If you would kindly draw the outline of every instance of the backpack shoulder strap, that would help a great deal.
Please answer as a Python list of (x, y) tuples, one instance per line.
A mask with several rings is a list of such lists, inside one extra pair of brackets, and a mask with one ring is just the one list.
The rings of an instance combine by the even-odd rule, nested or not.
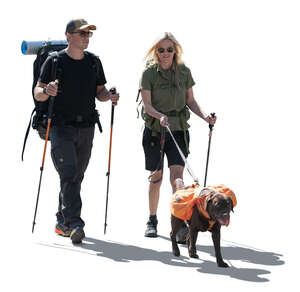
[[(85, 56), (87, 56), (92, 62), (94, 70), (95, 68), (96, 76), (100, 76), (99, 75), (100, 70), (101, 62), (98, 56), (88, 51), (84, 51)], [(98, 127), (101, 134), (103, 132), (99, 117), (99, 114), (97, 110), (95, 110), (95, 115), (96, 119), (95, 120)]]
[(154, 65), (152, 68), (152, 78), (153, 88), (155, 88), (157, 80), (158, 80), (158, 76), (157, 65)]
[(59, 57), (59, 53), (57, 51), (53, 51), (49, 53), (49, 57), (50, 56), (54, 58), (58, 58)]
[(92, 61), (93, 65), (94, 70), (95, 69), (97, 76), (99, 75), (100, 67), (100, 61), (99, 56), (96, 55), (88, 51), (84, 51), (84, 54), (89, 57)]

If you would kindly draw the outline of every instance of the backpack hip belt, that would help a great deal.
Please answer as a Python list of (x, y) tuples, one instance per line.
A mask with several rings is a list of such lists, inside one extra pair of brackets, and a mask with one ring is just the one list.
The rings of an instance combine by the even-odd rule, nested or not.
[[(189, 153), (189, 145), (187, 137), (187, 131), (189, 127), (187, 120), (189, 119), (189, 115), (188, 108), (185, 106), (181, 111), (177, 111), (175, 110), (168, 112), (162, 114), (165, 114), (168, 118), (171, 117), (177, 117), (179, 120), (183, 131), (185, 144), (188, 155)], [(152, 118), (152, 120), (150, 124), (150, 128), (152, 131), (152, 136), (157, 136), (157, 135), (160, 131), (160, 120), (153, 117), (144, 112), (142, 115), (144, 121), (147, 115), (147, 118)]]

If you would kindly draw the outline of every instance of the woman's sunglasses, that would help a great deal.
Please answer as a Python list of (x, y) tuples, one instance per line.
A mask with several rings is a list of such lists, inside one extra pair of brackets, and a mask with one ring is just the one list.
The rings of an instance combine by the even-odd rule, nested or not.
[(160, 53), (164, 53), (166, 51), (169, 53), (171, 53), (175, 50), (174, 49), (173, 47), (169, 47), (166, 49), (160, 47), (159, 49), (158, 47), (158, 52)]
[(87, 31), (89, 32), (83, 31), (78, 31), (76, 32), (71, 32), (71, 34), (74, 34), (78, 33), (81, 37), (87, 37), (85, 36), (92, 37), (93, 33), (92, 31)]

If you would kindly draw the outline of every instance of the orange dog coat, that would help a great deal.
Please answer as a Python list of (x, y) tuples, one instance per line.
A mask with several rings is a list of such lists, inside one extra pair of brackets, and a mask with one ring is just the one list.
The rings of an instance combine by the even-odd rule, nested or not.
[[(207, 203), (208, 199), (208, 195), (213, 191), (223, 194), (230, 197), (233, 203), (234, 208), (237, 204), (236, 197), (232, 190), (224, 185), (211, 186), (201, 189), (198, 184), (194, 184), (184, 189), (180, 189), (175, 192), (172, 196), (170, 206), (172, 215), (183, 220), (188, 220), (192, 217), (193, 209), (195, 203), (200, 213), (205, 216), (209, 221), (210, 217), (206, 210)], [(211, 224), (210, 229), (215, 222), (210, 222)]]

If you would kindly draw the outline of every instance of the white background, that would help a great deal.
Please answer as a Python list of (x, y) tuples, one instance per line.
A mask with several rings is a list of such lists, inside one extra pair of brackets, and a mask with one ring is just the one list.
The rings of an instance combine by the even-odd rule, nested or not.
[[(197, 289), (209, 288), (216, 289), (272, 291), (297, 285), (298, 242), (295, 238), (298, 232), (299, 202), (298, 174), (299, 162), (298, 116), (299, 80), (300, 76), (299, 1), (154, 1), (75, 1), (9, 1), (1, 9), (1, 137), (1, 250), (1, 291), (56, 291), (110, 291), (118, 289), (138, 291)], [(236, 192), (238, 202), (229, 227), (222, 229), (223, 258), (232, 266), (226, 270), (217, 268), (209, 234), (200, 234), (197, 241), (200, 260), (189, 260), (186, 248), (181, 246), (182, 257), (175, 259), (171, 253), (169, 211), (170, 187), (166, 168), (158, 214), (160, 238), (148, 239), (143, 236), (148, 215), (147, 180), (141, 143), (142, 121), (136, 118), (136, 95), (140, 76), (144, 67), (143, 56), (158, 36), (165, 31), (172, 32), (184, 48), (183, 59), (190, 68), (196, 83), (194, 87), (195, 97), (206, 112), (217, 112), (218, 120), (213, 134), (208, 177), (208, 184), (226, 184)], [(73, 247), (69, 240), (55, 235), (54, 230), (58, 191), (58, 178), (48, 152), (44, 172), (35, 233), (30, 234), (41, 164), (43, 143), (33, 130), (29, 136), (24, 163), (20, 159), (23, 139), (33, 105), (31, 91), (33, 56), (23, 56), (20, 50), (21, 40), (63, 39), (66, 22), (75, 17), (83, 17), (98, 27), (88, 49), (101, 57), (109, 87), (116, 85), (121, 95), (121, 100), (115, 112), (107, 235), (103, 235), (110, 119), (110, 103), (98, 103), (104, 134), (96, 132), (92, 156), (82, 188), (83, 209), (82, 214), (86, 224), (87, 239), (81, 247)], [(193, 115), (191, 119), (191, 141), (189, 162), (201, 182), (204, 175), (208, 136), (208, 125)], [(192, 179), (185, 172), (185, 184), (192, 184)]]

